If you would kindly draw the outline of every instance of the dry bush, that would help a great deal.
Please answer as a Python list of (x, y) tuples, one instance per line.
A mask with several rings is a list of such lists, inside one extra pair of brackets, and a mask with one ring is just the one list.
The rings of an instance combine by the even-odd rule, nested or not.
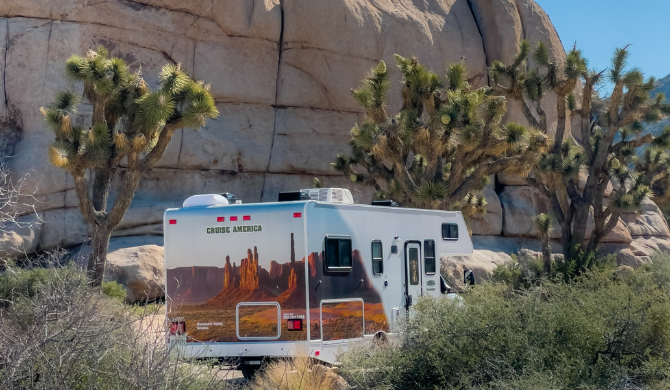
[[(17, 178), (13, 176), (7, 167), (6, 162), (0, 158), (0, 267), (4, 262), (3, 255), (8, 256), (26, 255), (23, 245), (23, 240), (16, 237), (14, 231), (29, 228), (35, 224), (35, 220), (39, 221), (40, 217), (35, 208), (37, 201), (34, 195), (36, 190), (29, 190), (26, 185), (26, 176)], [(35, 214), (36, 218), (19, 218), (23, 215), (28, 215), (32, 213)]]
[(51, 267), (19, 268), (8, 263), (7, 269), (0, 276), (0, 330), (0, 388), (8, 389), (215, 389), (225, 388), (229, 371), (207, 366), (209, 362), (199, 363), (180, 356), (180, 351), (166, 344), (165, 317), (154, 308), (139, 312), (87, 285), (84, 272), (72, 266), (57, 266), (61, 261), (59, 254), (51, 258)]
[(281, 359), (268, 364), (257, 374), (252, 382), (248, 386), (250, 390), (343, 390), (349, 388), (348, 384), (332, 370), (316, 362), (307, 355), (304, 351), (300, 351), (297, 357), (291, 358)]

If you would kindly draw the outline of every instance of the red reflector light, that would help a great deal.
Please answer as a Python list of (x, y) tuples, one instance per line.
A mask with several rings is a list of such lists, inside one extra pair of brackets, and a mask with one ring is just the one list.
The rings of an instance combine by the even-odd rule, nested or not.
[(184, 334), (185, 332), (185, 322), (183, 321), (178, 321), (174, 322), (171, 322), (170, 329), (170, 334)]
[(225, 221), (225, 217), (217, 217), (217, 222), (223, 222)]
[(302, 329), (302, 319), (290, 319), (288, 320), (287, 321), (287, 329), (290, 331), (301, 331)]
[(250, 216), (243, 216), (243, 220), (245, 221), (249, 221), (250, 220)]
[(319, 356), (320, 355), (320, 351), (316, 350), (318, 351), (315, 351), (315, 356)]
[(295, 218), (299, 218), (301, 217), (301, 213), (297, 212), (299, 213), (294, 213), (293, 216)]
[(175, 219), (171, 219), (170, 221), (169, 219), (169, 224), (173, 225), (177, 223), (177, 220)]
[(231, 218), (230, 216), (230, 221), (237, 221), (237, 216), (232, 216)]

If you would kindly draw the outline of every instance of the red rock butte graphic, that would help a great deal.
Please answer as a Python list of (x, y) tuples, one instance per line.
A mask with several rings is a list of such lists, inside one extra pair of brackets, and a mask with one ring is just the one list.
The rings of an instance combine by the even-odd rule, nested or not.
[(204, 305), (222, 308), (233, 308), (240, 302), (269, 301), (277, 301), (285, 308), (304, 308), (305, 304), (304, 281), (304, 261), (296, 262), (294, 236), (291, 232), (291, 245), (290, 262), (282, 264), (272, 259), (269, 271), (259, 265), (260, 255), (257, 247), (247, 249), (247, 256), (241, 259), (239, 265), (232, 263), (229, 254), (225, 258), (225, 262), (221, 268), (200, 266), (186, 267), (180, 267), (168, 270), (168, 291), (174, 303), (178, 305)]
[[(170, 311), (173, 315), (186, 317), (186, 332), (196, 340), (205, 341), (236, 341), (235, 311), (240, 302), (278, 302), (283, 313), (305, 314), (306, 300), (306, 288), (305, 261), (308, 261), (310, 285), (309, 295), (311, 312), (318, 309), (322, 299), (361, 298), (365, 303), (365, 332), (374, 332), (378, 330), (388, 330), (388, 325), (379, 294), (365, 271), (364, 260), (358, 250), (352, 252), (353, 269), (350, 273), (333, 275), (324, 271), (322, 253), (312, 253), (301, 261), (296, 261), (294, 235), (290, 235), (290, 261), (282, 263), (271, 259), (268, 269), (263, 268), (260, 262), (265, 254), (256, 247), (246, 249), (246, 257), (239, 260), (239, 266), (226, 255), (221, 267), (205, 266), (179, 267), (168, 270), (168, 293), (171, 300)], [(355, 309), (356, 303), (345, 303), (328, 309), (323, 323), (324, 339), (359, 337), (362, 330), (362, 310)], [(275, 309), (262, 306), (240, 306), (240, 330), (243, 324), (246, 329), (257, 330), (276, 335), (277, 316), (272, 313)], [(282, 328), (280, 340), (305, 340), (306, 332), (289, 332)], [(195, 326), (199, 322), (222, 322), (224, 326), (204, 330)], [(316, 336), (321, 334), (318, 323), (319, 313), (312, 313), (312, 330)]]

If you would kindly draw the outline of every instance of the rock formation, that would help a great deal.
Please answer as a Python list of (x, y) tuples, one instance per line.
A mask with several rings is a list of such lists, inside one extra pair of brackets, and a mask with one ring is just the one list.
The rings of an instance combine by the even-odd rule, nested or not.
[[(123, 237), (110, 240), (105, 279), (119, 282), (126, 290), (127, 301), (131, 303), (155, 300), (163, 297), (165, 288), (165, 276), (163, 252), (163, 242), (162, 237)], [(193, 274), (194, 270), (190, 267), (182, 269), (181, 274), (191, 274), (190, 278), (182, 278), (206, 287), (218, 278), (214, 270), (202, 270), (197, 275)], [(87, 260), (89, 247), (83, 246), (71, 249), (70, 257), (79, 265), (85, 265)], [(177, 279), (167, 280), (175, 288), (180, 284), (181, 276)], [(182, 285), (179, 289), (184, 291), (191, 286)], [(199, 297), (190, 297), (197, 300)]]
[[(135, 69), (141, 68), (149, 84), (154, 87), (159, 69), (165, 62), (179, 62), (188, 73), (210, 83), (221, 116), (200, 131), (178, 131), (159, 164), (144, 176), (132, 204), (115, 236), (161, 236), (164, 208), (180, 206), (185, 198), (195, 193), (232, 192), (246, 203), (275, 200), (279, 191), (309, 187), (315, 175), (327, 186), (350, 187), (357, 202), (369, 203), (373, 189), (354, 186), (329, 168), (335, 154), (348, 152), (349, 130), (363, 115), (349, 91), (358, 84), (366, 71), (381, 59), (393, 65), (393, 53), (415, 57), (439, 73), (449, 63), (466, 61), (469, 81), (475, 88), (488, 84), (487, 66), (497, 59), (508, 61), (517, 53), (517, 44), (522, 38), (546, 43), (552, 58), (563, 59), (564, 49), (546, 13), (532, 0), (263, 0), (209, 0), (193, 2), (170, 0), (97, 1), (77, 0), (2, 0), (0, 8), (0, 158), (8, 157), (9, 166), (17, 176), (29, 175), (25, 187), (37, 192), (39, 220), (26, 209), (24, 219), (35, 221), (29, 229), (15, 229), (0, 236), (0, 252), (14, 254), (60, 246), (71, 247), (86, 241), (88, 232), (78, 209), (71, 176), (49, 164), (46, 151), (53, 138), (37, 109), (51, 102), (56, 91), (70, 87), (64, 76), (64, 61), (73, 53), (81, 54), (99, 44), (105, 45), (113, 56), (121, 56)], [(498, 175), (485, 190), (489, 213), (469, 223), (475, 236), (509, 241), (508, 249), (517, 242), (538, 236), (529, 218), (547, 207), (521, 179)], [(626, 249), (629, 256), (643, 262), (653, 249), (670, 247), (667, 225), (657, 210), (645, 209), (640, 217), (626, 217), (610, 237), (609, 248)], [(251, 254), (238, 266), (225, 263), (229, 274), (240, 275), (239, 286), (253, 288), (260, 276), (253, 263), (257, 254)], [(399, 83), (393, 82), (389, 112), (400, 108)], [(549, 122), (556, 118), (555, 96), (549, 95), (545, 103)], [(510, 101), (508, 119), (524, 122), (519, 109)], [(90, 123), (90, 106), (83, 106), (78, 124)], [(475, 240), (477, 249), (495, 251), (488, 240)], [(393, 80), (399, 80), (399, 71), (391, 66)]]
[(253, 252), (248, 248), (247, 254), (247, 258), (242, 259), (241, 261), (239, 273), (240, 279), (239, 288), (245, 290), (254, 290), (258, 289), (259, 285), (258, 258), (257, 248), (255, 246)]
[(237, 275), (233, 273), (233, 269), (230, 262), (230, 256), (226, 256), (226, 263), (224, 267), (224, 280), (223, 289), (234, 288), (232, 287), (237, 287)]

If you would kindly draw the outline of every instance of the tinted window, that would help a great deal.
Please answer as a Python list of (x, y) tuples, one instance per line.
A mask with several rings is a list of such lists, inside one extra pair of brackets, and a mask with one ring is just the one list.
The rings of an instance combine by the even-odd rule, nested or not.
[(352, 260), (351, 239), (339, 239), (339, 267), (345, 267), (352, 268)]
[(426, 274), (435, 274), (436, 270), (435, 246), (434, 240), (424, 240), (424, 270)]
[(325, 252), (325, 259), (326, 269), (329, 271), (334, 271), (347, 272), (352, 270), (352, 246), (350, 237), (326, 237)]
[(338, 267), (339, 265), (339, 240), (334, 238), (327, 238), (326, 241), (326, 264), (328, 269)]
[(419, 252), (417, 248), (409, 248), (408, 252), (409, 262), (409, 279), (411, 285), (419, 285)]
[(372, 243), (372, 269), (374, 275), (378, 275), (383, 274), (383, 258), (382, 243), (378, 240), (374, 240)]
[(458, 225), (453, 223), (443, 223), (442, 226), (442, 238), (445, 240), (457, 240), (458, 238)]

